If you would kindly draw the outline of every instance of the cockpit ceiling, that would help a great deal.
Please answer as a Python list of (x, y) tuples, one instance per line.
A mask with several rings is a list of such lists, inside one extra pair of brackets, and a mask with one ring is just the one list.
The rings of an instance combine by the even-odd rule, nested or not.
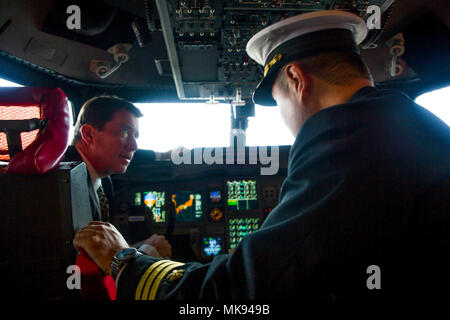
[[(335, 0), (272, 1), (256, 0), (193, 1), (157, 0), (148, 1), (132, 0), (60, 0), (56, 1), (2, 0), (0, 4), (0, 48), (2, 55), (62, 78), (105, 87), (124, 87), (152, 92), (156, 95), (176, 95), (181, 99), (249, 99), (254, 88), (262, 75), (262, 68), (248, 58), (245, 52), (246, 43), (253, 34), (268, 25), (281, 19), (301, 13), (325, 9), (347, 10), (358, 14), (367, 21), (371, 15), (366, 9), (371, 5), (377, 5), (382, 11), (380, 29), (371, 30), (367, 39), (361, 46), (361, 54), (368, 65), (376, 82), (418, 79), (418, 74), (402, 56), (398, 57), (391, 75), (392, 45), (402, 45), (402, 38), (390, 39), (416, 20), (427, 13), (433, 14), (448, 29), (450, 22), (448, 0), (419, 1), (401, 0), (373, 0), (369, 1)], [(78, 5), (81, 13), (81, 28), (71, 30), (67, 27), (77, 21), (69, 19), (75, 11), (66, 12), (70, 5)], [(404, 47), (408, 52), (408, 43), (404, 42)]]

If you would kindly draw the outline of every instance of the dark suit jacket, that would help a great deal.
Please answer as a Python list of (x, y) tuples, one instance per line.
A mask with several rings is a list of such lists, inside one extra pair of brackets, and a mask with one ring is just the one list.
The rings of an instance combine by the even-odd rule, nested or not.
[[(98, 199), (88, 172), (88, 179), (87, 179), (89, 194), (90, 203), (92, 211), (92, 217), (94, 221), (101, 221), (101, 213), (99, 204)], [(110, 211), (112, 211), (113, 197), (113, 186), (110, 177), (102, 179), (101, 183), (109, 204), (110, 206)], [(62, 160), (64, 162), (78, 161), (83, 162), (83, 159), (74, 146), (70, 145), (68, 148)]]
[[(100, 208), (96, 194), (96, 192), (93, 188), (91, 179), (88, 171), (88, 177), (87, 181), (88, 185), (90, 202), (92, 210), (93, 221), (101, 221), (101, 215)], [(129, 167), (137, 166), (142, 163), (147, 163), (150, 161), (155, 161), (155, 152), (151, 150), (146, 150), (138, 149), (135, 153)], [(114, 190), (113, 183), (111, 177), (107, 177), (102, 179), (101, 183), (105, 194), (108, 200), (110, 208), (110, 216), (112, 219), (114, 200)], [(81, 156), (78, 152), (74, 146), (70, 145), (67, 149), (62, 160), (61, 161), (65, 162), (78, 161), (82, 162), (83, 160)]]
[[(347, 103), (330, 107), (315, 114), (305, 123), (295, 140), (290, 153), (288, 175), (282, 187), (279, 204), (269, 215), (259, 231), (245, 236), (232, 255), (217, 256), (210, 264), (188, 263), (176, 268), (185, 270), (181, 279), (170, 278), (163, 280), (158, 290), (157, 299), (275, 299), (320, 298), (331, 299), (373, 297), (404, 298), (437, 294), (438, 290), (448, 292), (450, 241), (450, 129), (445, 123), (401, 93), (367, 87), (358, 91)], [(139, 286), (155, 279), (152, 265), (158, 260), (145, 255), (130, 262), (121, 275), (118, 286), (118, 298), (131, 299), (142, 296)], [(381, 279), (381, 290), (370, 288)], [(372, 266), (378, 267), (380, 272), (372, 270)]]

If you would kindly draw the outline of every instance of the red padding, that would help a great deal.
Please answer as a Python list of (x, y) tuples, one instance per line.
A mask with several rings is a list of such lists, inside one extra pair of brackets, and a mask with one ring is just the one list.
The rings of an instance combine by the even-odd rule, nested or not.
[(22, 88), (0, 88), (0, 105), (40, 105), (42, 112), (42, 119), (49, 119), (47, 126), (31, 145), (21, 152), (15, 155), (8, 165), (7, 172), (11, 173), (26, 174), (44, 174), (57, 166), (62, 158), (67, 147), (68, 143), (70, 124), (70, 112), (67, 97), (62, 90), (51, 88), (38, 88), (26, 87)]
[(81, 293), (83, 297), (88, 300), (116, 300), (116, 288), (115, 283), (112, 277), (104, 273), (90, 258), (86, 253), (80, 252), (77, 258), (76, 265), (80, 267), (81, 273)]

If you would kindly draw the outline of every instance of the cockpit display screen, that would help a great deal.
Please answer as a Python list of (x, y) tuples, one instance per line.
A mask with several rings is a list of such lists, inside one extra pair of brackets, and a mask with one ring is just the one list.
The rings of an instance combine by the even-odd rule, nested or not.
[(232, 218), (228, 219), (228, 233), (229, 249), (235, 249), (244, 236), (250, 233), (257, 231), (259, 228), (259, 218), (255, 217), (245, 217), (241, 218)]
[(134, 198), (134, 205), (139, 206), (141, 205), (141, 194), (140, 192), (136, 192)]
[(144, 193), (143, 191), (143, 196), (144, 204), (149, 207), (152, 211), (153, 213), (153, 221), (156, 223), (162, 223), (166, 222), (165, 198), (165, 192), (151, 191), (145, 191)]
[(202, 242), (202, 250), (203, 254), (207, 257), (212, 257), (222, 253), (223, 249), (223, 242), (222, 237), (218, 236), (211, 236), (207, 237), (203, 237)]
[(258, 200), (257, 195), (256, 180), (234, 180), (232, 181), (227, 181), (227, 204), (229, 210), (254, 210), (258, 208)]
[(188, 191), (178, 191), (171, 194), (171, 200), (174, 206), (176, 214), (176, 222), (191, 222), (200, 221), (203, 217), (202, 195), (199, 193)]
[(219, 203), (221, 200), (221, 192), (220, 190), (216, 190), (214, 191), (210, 191), (210, 202), (215, 203)]

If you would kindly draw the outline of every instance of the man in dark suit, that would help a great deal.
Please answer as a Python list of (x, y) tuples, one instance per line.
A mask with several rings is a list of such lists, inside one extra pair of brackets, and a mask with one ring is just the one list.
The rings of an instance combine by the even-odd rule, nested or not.
[(327, 11), (304, 14), (283, 20), (261, 31), (250, 40), (247, 46), (249, 56), (264, 66), (264, 76), (253, 96), (255, 103), (268, 106), (278, 105), (284, 121), (296, 138), (290, 152), (288, 174), (281, 190), (279, 205), (271, 212), (259, 230), (246, 236), (231, 255), (218, 255), (210, 264), (180, 263), (143, 256), (128, 247), (119, 233), (112, 226), (102, 223), (91, 224), (79, 232), (74, 240), (75, 247), (85, 249), (101, 268), (118, 280), (118, 299), (286, 299), (311, 298), (334, 299), (373, 297), (401, 299), (407, 297), (429, 297), (448, 290), (450, 242), (448, 231), (450, 227), (450, 129), (446, 124), (399, 92), (380, 90), (373, 87), (370, 74), (358, 54), (357, 44), (361, 43), (367, 33), (365, 22), (357, 16), (346, 12)]
[[(72, 144), (67, 150), (62, 161), (84, 161), (88, 171), (88, 185), (90, 202), (92, 210), (92, 220), (110, 222), (110, 206), (113, 202), (113, 185), (110, 178), (110, 174), (124, 174), (137, 149), (137, 139), (139, 135), (138, 118), (143, 115), (138, 108), (131, 103), (120, 98), (109, 96), (101, 96), (90, 99), (82, 106), (76, 122)], [(144, 249), (155, 256), (159, 256), (152, 246), (156, 248), (162, 257), (171, 257), (171, 248), (164, 236), (154, 235), (143, 242), (147, 245)], [(164, 160), (170, 158), (170, 153), (156, 153), (150, 150), (147, 155), (154, 159)]]
[[(100, 205), (98, 200), (98, 196), (95, 192), (90, 175), (88, 170), (88, 181), (89, 198), (92, 211), (92, 219), (95, 221), (101, 221), (102, 219), (101, 210)], [(69, 162), (73, 161), (78, 162), (85, 162), (77, 150), (74, 145), (69, 145), (65, 153), (62, 162)], [(109, 176), (108, 177), (101, 179), (101, 185), (107, 198), (109, 203), (112, 203), (113, 195), (114, 194), (112, 182)]]

